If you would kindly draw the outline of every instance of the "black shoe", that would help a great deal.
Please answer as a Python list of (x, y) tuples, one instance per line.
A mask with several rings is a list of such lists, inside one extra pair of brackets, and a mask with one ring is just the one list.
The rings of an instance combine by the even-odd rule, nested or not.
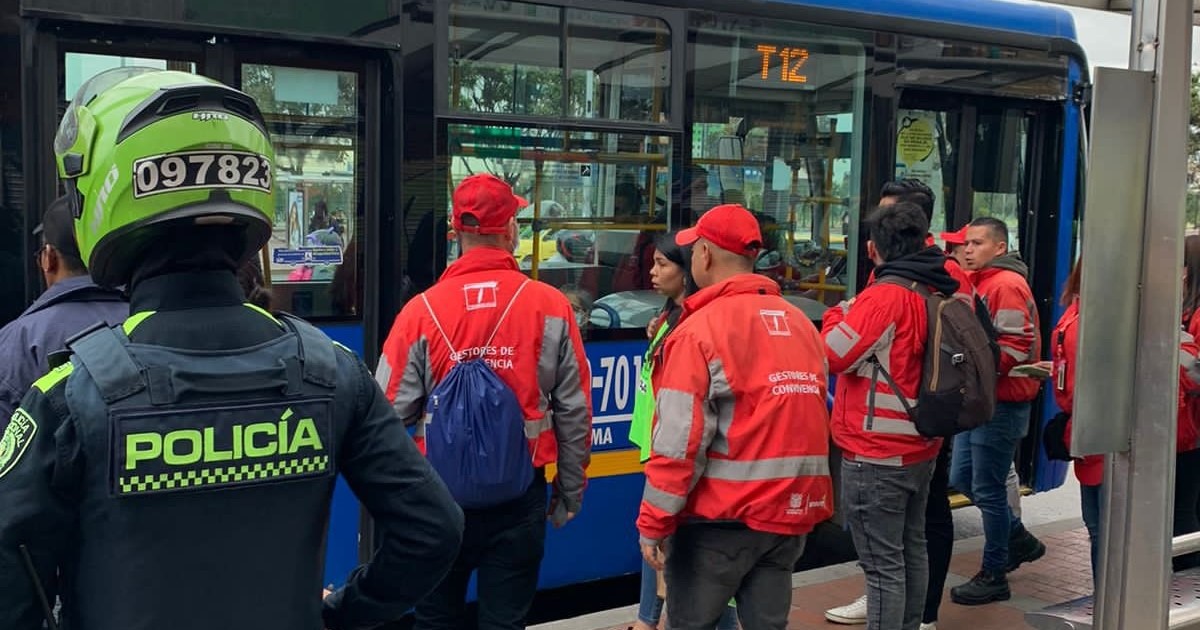
[(1014, 531), (1010, 537), (1007, 563), (1005, 569), (1006, 573), (1016, 570), (1021, 564), (1038, 560), (1045, 555), (1046, 549), (1044, 544), (1023, 527), (1018, 531)]
[(953, 602), (957, 604), (970, 606), (987, 604), (996, 601), (1002, 601), (1011, 599), (1011, 592), (1004, 573), (981, 570), (967, 583), (951, 589), (950, 595)]

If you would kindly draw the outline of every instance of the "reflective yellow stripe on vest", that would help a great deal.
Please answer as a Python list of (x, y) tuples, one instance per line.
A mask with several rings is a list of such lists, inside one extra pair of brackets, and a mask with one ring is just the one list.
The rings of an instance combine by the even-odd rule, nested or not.
[(649, 459), (651, 451), (652, 429), (655, 401), (651, 377), (653, 370), (653, 352), (671, 327), (664, 320), (649, 345), (643, 361), (639, 376), (632, 415), (629, 438), (631, 442), (640, 448), (640, 461), (644, 462)]

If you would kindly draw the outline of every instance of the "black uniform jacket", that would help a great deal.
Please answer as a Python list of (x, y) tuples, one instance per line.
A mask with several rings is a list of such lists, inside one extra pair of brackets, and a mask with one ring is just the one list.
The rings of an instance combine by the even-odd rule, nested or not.
[[(183, 420), (160, 421), (162, 432), (129, 433), (122, 419), (95, 397), (76, 393), (92, 372), (74, 360), (40, 379), (22, 401), (0, 443), (0, 630), (38, 630), (44, 614), (19, 550), (24, 545), (50, 598), (61, 595), (65, 630), (308, 630), (370, 627), (399, 618), (440, 581), (455, 558), (461, 539), (462, 515), (443, 484), (419, 452), (364, 364), (340, 345), (329, 356), (336, 357), (336, 386), (328, 387), (325, 421), (280, 421), (215, 430), (205, 422), (239, 422), (238, 407), (193, 405)], [(225, 271), (164, 274), (138, 283), (132, 295), (130, 320), (123, 326), (131, 343), (151, 350), (214, 357), (251, 347), (263, 347), (290, 333), (278, 319), (246, 305), (234, 275)], [(378, 552), (350, 576), (345, 587), (321, 604), (322, 569), (331, 495), (339, 472), (374, 518)], [(162, 474), (126, 477), (125, 465), (156, 467)], [(279, 454), (319, 448), (322, 456), (283, 460)], [(205, 458), (243, 466), (196, 468), (201, 448)], [(280, 391), (274, 404), (288, 406), (290, 393)]]

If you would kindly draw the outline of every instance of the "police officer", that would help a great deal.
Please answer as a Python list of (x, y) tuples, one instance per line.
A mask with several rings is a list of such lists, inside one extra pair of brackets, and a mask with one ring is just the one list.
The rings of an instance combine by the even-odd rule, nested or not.
[[(59, 170), (71, 199), (79, 248), (98, 284), (130, 286), (132, 315), (121, 327), (96, 329), (68, 342), (72, 360), (38, 380), (14, 413), (0, 446), (0, 629), (27, 630), (40, 627), (44, 609), (35, 584), (62, 598), (64, 626), (94, 630), (332, 629), (370, 627), (398, 618), (437, 584), (451, 565), (461, 539), (462, 514), (403, 428), (363, 363), (314, 328), (288, 316), (275, 316), (246, 304), (234, 272), (270, 238), (274, 210), (273, 154), (265, 123), (254, 100), (215, 81), (185, 73), (125, 68), (102, 73), (83, 86), (63, 119), (55, 145)], [(375, 557), (321, 603), (321, 570), (330, 500), (340, 472), (373, 517), (381, 540)]]
[(128, 305), (119, 291), (98, 287), (90, 278), (76, 246), (71, 211), (63, 197), (51, 203), (34, 235), (40, 242), (35, 258), (46, 287), (45, 292), (16, 319), (0, 329), (0, 356), (6, 359), (0, 363), (0, 431), (32, 383), (49, 369), (49, 355), (64, 348), (67, 339), (96, 322), (120, 323), (128, 314)]

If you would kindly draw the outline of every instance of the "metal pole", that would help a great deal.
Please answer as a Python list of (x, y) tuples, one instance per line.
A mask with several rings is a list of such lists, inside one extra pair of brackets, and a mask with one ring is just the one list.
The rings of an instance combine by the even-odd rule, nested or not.
[(1186, 188), (1186, 143), (1189, 118), (1192, 0), (1133, 0), (1130, 69), (1153, 71), (1155, 76), (1149, 161), (1146, 167), (1145, 231), (1138, 258), (1141, 268), (1141, 291), (1139, 302), (1133, 429), (1130, 450), (1109, 455), (1105, 481), (1104, 558), (1097, 594), (1096, 629), (1167, 629), (1170, 582), (1171, 535), (1178, 383), (1177, 366), (1181, 302), (1182, 235)]

